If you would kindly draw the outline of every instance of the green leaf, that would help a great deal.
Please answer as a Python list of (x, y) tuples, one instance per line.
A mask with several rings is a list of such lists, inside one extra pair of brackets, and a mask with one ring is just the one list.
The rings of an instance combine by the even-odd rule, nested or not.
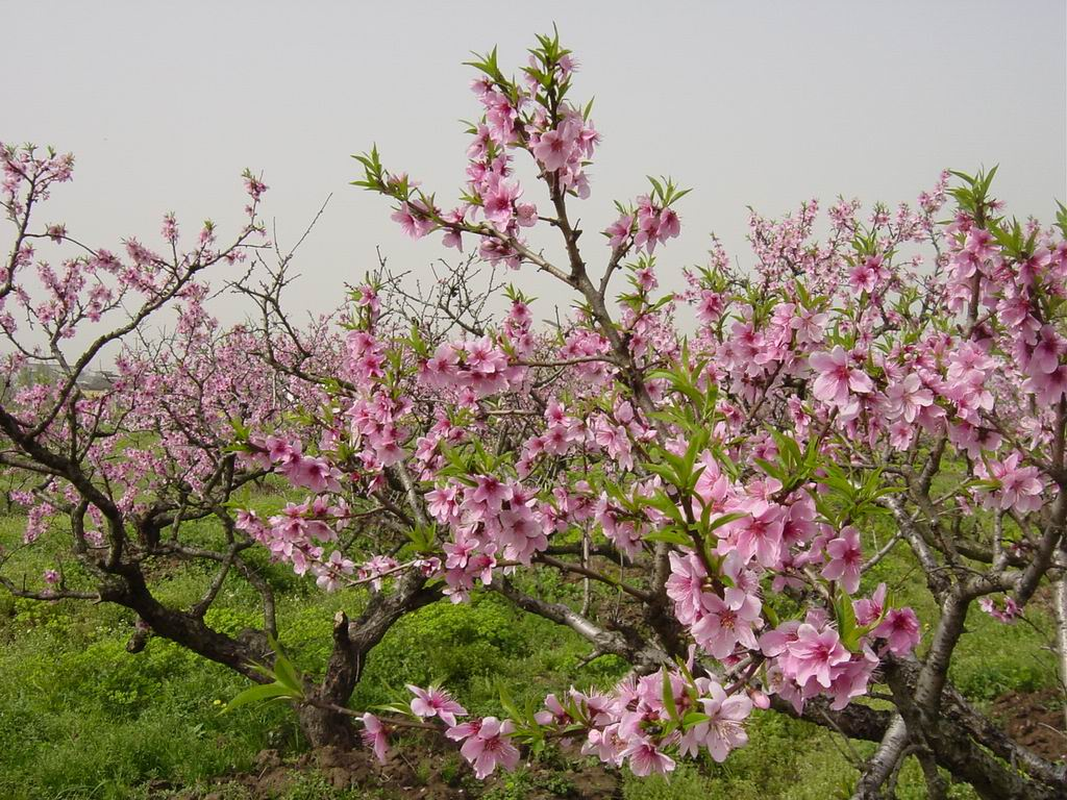
[(373, 706), (374, 711), (380, 711), (409, 717), (414, 716), (409, 705), (399, 702), (391, 703)]
[(777, 613), (770, 605), (765, 603), (762, 608), (762, 612), (766, 617), (772, 628), (777, 628), (781, 622)]
[(784, 470), (777, 465), (762, 458), (754, 458), (753, 461), (769, 476), (777, 479), (783, 483), (787, 482), (788, 476)]
[(239, 418), (231, 418), (229, 422), (234, 431), (235, 438), (241, 442), (247, 442), (250, 436), (250, 430)]
[(643, 540), (649, 542), (664, 542), (681, 546), (692, 547), (694, 542), (690, 537), (681, 532), (677, 527), (671, 526), (644, 535)]
[(300, 699), (300, 695), (294, 695), (289, 688), (276, 682), (269, 684), (257, 684), (241, 692), (228, 702), (223, 709), (221, 713), (228, 713), (245, 705), (263, 701), (289, 699), (294, 700)]
[(500, 682), (498, 689), (501, 705), (504, 710), (513, 721), (518, 722), (522, 720), (522, 716), (519, 712), (510, 694), (504, 684)]
[(412, 542), (416, 550), (420, 553), (427, 553), (435, 550), (436, 538), (436, 524), (432, 523), (427, 526), (416, 526), (407, 532), (408, 537)]
[(268, 636), (268, 642), (275, 654), (273, 677), (281, 684), (285, 686), (298, 696), (303, 696), (303, 683), (301, 675), (289, 659), (285, 657), (278, 643), (273, 636)]
[(851, 598), (842, 590), (834, 605), (838, 624), (838, 629), (842, 644), (852, 652), (858, 652), (861, 633), (858, 627)]
[(683, 729), (689, 729), (701, 723), (709, 721), (712, 718), (706, 714), (701, 712), (691, 711), (684, 715), (682, 722)]
[(665, 464), (648, 463), (645, 466), (647, 470), (659, 476), (666, 482), (672, 485), (677, 486), (681, 485), (682, 483), (675, 469)]
[(737, 520), (747, 517), (748, 513), (738, 512), (732, 512), (718, 516), (708, 527), (708, 531), (712, 532), (725, 525)]
[(662, 513), (670, 519), (680, 525), (684, 526), (686, 522), (680, 510), (674, 501), (662, 490), (658, 490), (655, 494), (650, 497), (641, 497), (640, 501), (643, 506), (654, 508)]
[(665, 670), (662, 670), (663, 685), (662, 686), (662, 697), (664, 705), (669, 715), (671, 720), (678, 720), (678, 710), (676, 705), (669, 673)]

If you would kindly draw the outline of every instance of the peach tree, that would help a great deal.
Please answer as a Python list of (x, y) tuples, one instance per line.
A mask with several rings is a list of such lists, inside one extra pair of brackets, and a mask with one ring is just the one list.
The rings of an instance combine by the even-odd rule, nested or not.
[[(504, 73), (495, 50), (471, 63), (481, 117), (470, 126), (464, 184), (451, 205), (405, 173), (387, 168), (377, 147), (357, 157), (363, 173), (355, 184), (387, 199), (395, 222), (414, 239), (432, 236), (499, 269), (543, 272), (573, 299), (569, 316), (549, 330), (534, 326), (534, 301), (508, 287), (505, 313), (495, 321), (456, 300), (459, 281), (423, 302), (451, 324), (429, 337), (421, 315), (394, 301), (404, 292), (378, 274), (357, 289), (342, 369), (331, 391), (329, 434), (315, 445), (277, 437), (244, 439), (244, 457), (314, 490), (297, 512), (267, 520), (246, 513), (239, 527), (329, 590), (369, 585), (379, 607), (398, 614), (437, 597), (463, 603), (473, 592), (497, 592), (523, 611), (570, 628), (591, 643), (591, 658), (612, 653), (633, 666), (615, 687), (575, 688), (548, 696), (540, 710), (505, 705), (507, 717), (471, 717), (445, 686), (409, 687), (412, 696), (383, 710), (347, 708), (366, 647), (366, 622), (337, 617), (331, 663), (319, 684), (280, 675), (248, 696), (290, 698), (327, 728), (358, 718), (366, 742), (385, 759), (392, 733), (430, 728), (457, 742), (479, 777), (517, 764), (520, 749), (558, 740), (639, 776), (673, 771), (677, 760), (706, 751), (719, 762), (744, 743), (752, 709), (772, 708), (878, 744), (854, 792), (858, 798), (883, 796), (907, 756), (919, 759), (931, 797), (946, 797), (949, 779), (969, 782), (982, 797), (1063, 797), (1067, 772), (1014, 742), (949, 683), (949, 671), (972, 604), (1010, 624), (1045, 583), (1062, 588), (1065, 516), (1067, 217), (1062, 206), (1054, 228), (1007, 219), (990, 191), (994, 173), (947, 173), (914, 204), (862, 213), (858, 202), (840, 201), (827, 210), (827, 237), (815, 237), (819, 206), (813, 201), (779, 222), (751, 216), (752, 268), (736, 269), (717, 242), (705, 267), (685, 271), (685, 286), (660, 288), (656, 254), (680, 233), (681, 189), (670, 179), (650, 179), (647, 193), (617, 205), (618, 219), (588, 248), (574, 209), (590, 195), (590, 167), (599, 139), (590, 110), (572, 95), (577, 62), (556, 36), (542, 36), (515, 78)], [(917, 614), (863, 576), (897, 547), (907, 549), (939, 610), (925, 642)], [(360, 559), (338, 545), (353, 514), (380, 515), (407, 530), (406, 546)], [(604, 604), (587, 592), (581, 608), (546, 599), (537, 587), (552, 572), (601, 586)], [(673, 317), (680, 304), (692, 305), (699, 324), (684, 332)], [(891, 709), (865, 702), (873, 693)]]

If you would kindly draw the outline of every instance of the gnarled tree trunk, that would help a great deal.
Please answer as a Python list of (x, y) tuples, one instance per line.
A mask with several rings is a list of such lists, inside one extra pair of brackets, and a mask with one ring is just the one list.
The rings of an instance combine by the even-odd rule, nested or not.
[(352, 621), (341, 611), (334, 617), (333, 648), (322, 682), (308, 690), (308, 701), (300, 706), (299, 715), (301, 727), (312, 747), (333, 746), (350, 750), (357, 741), (347, 704), (362, 676), (368, 655), (395, 623), (406, 614), (432, 602), (440, 597), (439, 590), (426, 588), (425, 579), (417, 572), (409, 572), (402, 577), (391, 594), (375, 593), (359, 618)]

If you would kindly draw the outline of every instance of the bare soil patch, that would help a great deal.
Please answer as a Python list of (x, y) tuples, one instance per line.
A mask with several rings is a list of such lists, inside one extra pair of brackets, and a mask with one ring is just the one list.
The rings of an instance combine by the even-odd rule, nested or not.
[(1025, 693), (1011, 691), (1001, 696), (993, 703), (993, 715), (1000, 720), (1011, 738), (1048, 760), (1067, 760), (1067, 732), (1065, 726), (1062, 695), (1056, 689), (1046, 689), (1037, 692)]
[[(509, 777), (498, 773), (484, 782), (476, 781), (469, 766), (448, 752), (419, 752), (417, 763), (397, 750), (383, 766), (365, 749), (347, 751), (325, 746), (305, 754), (294, 761), (285, 761), (275, 750), (265, 750), (258, 755), (256, 770), (245, 773), (221, 776), (208, 788), (168, 796), (181, 800), (221, 800), (237, 793), (258, 800), (271, 800), (282, 796), (309, 775), (315, 774), (336, 790), (365, 790), (370, 797), (394, 800), (472, 800), (503, 786)], [(589, 762), (562, 771), (531, 762), (523, 768), (521, 796), (529, 800), (555, 800), (562, 797), (571, 800), (619, 800), (622, 796), (619, 774)]]

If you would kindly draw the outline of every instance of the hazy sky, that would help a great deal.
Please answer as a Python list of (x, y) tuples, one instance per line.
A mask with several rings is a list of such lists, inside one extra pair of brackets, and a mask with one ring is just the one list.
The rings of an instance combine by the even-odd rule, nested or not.
[[(157, 244), (161, 213), (173, 209), (190, 236), (206, 216), (232, 230), (243, 202), (239, 174), (246, 165), (262, 172), (271, 188), (264, 210), (277, 219), (282, 243), (291, 242), (330, 192), (334, 198), (298, 262), (302, 278), (292, 299), (296, 308), (326, 310), (341, 301), (341, 287), (373, 265), (378, 244), (395, 268), (422, 268), (444, 254), (437, 235), (414, 243), (401, 236), (383, 199), (349, 186), (358, 165), (348, 157), (377, 141), (388, 169), (407, 171), (448, 203), (462, 182), (467, 136), (458, 120), (478, 115), (467, 54), (497, 46), (506, 73), (525, 63), (525, 49), (555, 22), (582, 65), (573, 94), (580, 100), (595, 95), (594, 119), (604, 139), (591, 173), (593, 196), (579, 208), (590, 254), (607, 254), (599, 231), (614, 218), (611, 202), (644, 192), (646, 174), (671, 175), (695, 191), (680, 205), (684, 233), (662, 253), (661, 281), (678, 286), (681, 266), (702, 262), (711, 230), (745, 263), (746, 206), (779, 215), (808, 198), (910, 201), (946, 167), (969, 171), (999, 162), (997, 192), (1017, 215), (1051, 218), (1053, 199), (1067, 197), (1067, 17), (1064, 0), (860, 2), (422, 2), (57, 2), (0, 0), (5, 33), (0, 58), (3, 81), (0, 141), (51, 144), (77, 154), (75, 182), (58, 191), (46, 219), (67, 221), (72, 233), (105, 247), (130, 234)], [(516, 278), (543, 298), (559, 290), (536, 275)]]

